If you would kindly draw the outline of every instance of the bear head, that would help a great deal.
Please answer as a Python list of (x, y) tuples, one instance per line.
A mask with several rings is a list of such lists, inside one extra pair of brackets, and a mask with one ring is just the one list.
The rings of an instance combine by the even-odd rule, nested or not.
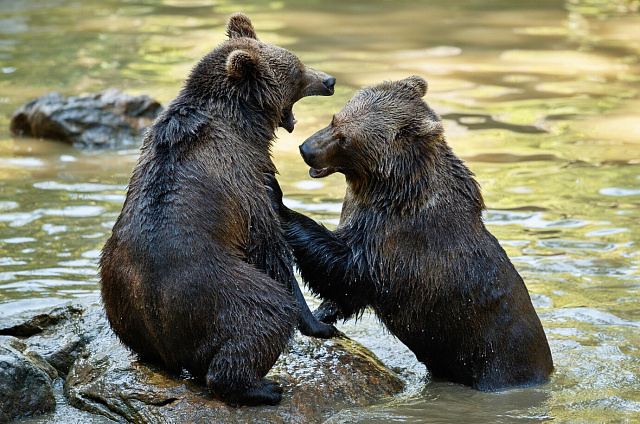
[(256, 115), (267, 115), (274, 125), (283, 127), (289, 132), (293, 131), (296, 122), (292, 110), (293, 104), (303, 97), (317, 95), (329, 96), (334, 93), (335, 78), (304, 65), (294, 54), (283, 48), (259, 41), (250, 19), (242, 13), (234, 13), (227, 22), (227, 32), (228, 40), (205, 56), (194, 68), (184, 87), (192, 98), (197, 97), (205, 102), (210, 99), (223, 96), (226, 100), (237, 101), (240, 108)]
[(361, 89), (333, 118), (330, 124), (307, 139), (300, 147), (301, 156), (311, 168), (309, 173), (312, 178), (321, 178), (336, 172), (340, 172), (346, 175), (348, 179), (385, 179), (411, 166), (411, 162), (421, 156), (420, 149), (431, 141), (440, 139), (443, 134), (443, 128), (439, 117), (422, 99), (428, 88), (427, 81), (418, 76), (412, 76), (402, 80), (382, 83)]

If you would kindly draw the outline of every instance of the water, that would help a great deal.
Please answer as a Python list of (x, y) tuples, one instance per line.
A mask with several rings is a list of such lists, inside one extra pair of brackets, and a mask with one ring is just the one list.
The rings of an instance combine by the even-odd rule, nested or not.
[(307, 64), (336, 76), (338, 83), (335, 96), (304, 99), (294, 107), (299, 123), (291, 136), (282, 130), (273, 151), (288, 204), (333, 228), (337, 222), (345, 183), (340, 175), (311, 181), (296, 145), (325, 124), (362, 85), (419, 74), (430, 80), (426, 99), (443, 117), (450, 144), (478, 176), (489, 209), (485, 220), (524, 277), (549, 339), (557, 368), (549, 385), (488, 395), (443, 382), (431, 381), (424, 367), (370, 316), (343, 326), (342, 330), (367, 346), (409, 383), (403, 395), (376, 407), (344, 410), (328, 422), (527, 423), (531, 422), (590, 423), (640, 421), (640, 220), (640, 18), (637, 0), (508, 1), (310, 1), (236, 2), (209, 0), (120, 1), (108, 0), (0, 0), (0, 315), (54, 304), (97, 293), (96, 258), (121, 208), (125, 188), (139, 151), (81, 151), (56, 142), (16, 138), (8, 133), (10, 115), (19, 105), (52, 90), (70, 95), (113, 87), (135, 94), (146, 93), (165, 103), (174, 97), (192, 64), (223, 39), (225, 19), (237, 9), (250, 14), (261, 39), (291, 49)]

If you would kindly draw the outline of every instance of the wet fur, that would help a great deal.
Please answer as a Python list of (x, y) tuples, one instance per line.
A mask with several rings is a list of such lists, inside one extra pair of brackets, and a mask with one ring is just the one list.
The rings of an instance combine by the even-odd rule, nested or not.
[(410, 348), (435, 376), (487, 391), (545, 383), (554, 368), (547, 340), (524, 283), (497, 240), (485, 227), (481, 216), (484, 206), (480, 189), (471, 172), (446, 143), (440, 119), (421, 98), (427, 91), (426, 81), (416, 76), (401, 81), (384, 83), (362, 89), (334, 118), (331, 124), (308, 139), (300, 148), (306, 162), (313, 168), (344, 173), (348, 186), (338, 229), (330, 231), (303, 215), (288, 209), (281, 203), (281, 192), (274, 177), (267, 177), (273, 201), (304, 280), (314, 292), (326, 300), (316, 313), (327, 322), (351, 317), (370, 307), (391, 332)]
[[(159, 364), (176, 373), (184, 369), (205, 381), (214, 394), (232, 404), (275, 404), (281, 399), (282, 390), (276, 383), (263, 379), (289, 341), (297, 325), (314, 326), (305, 321), (310, 315), (293, 274), (292, 258), (262, 182), (264, 172), (276, 172), (270, 153), (274, 132), (295, 101), (307, 95), (332, 94), (326, 83), (328, 76), (305, 66), (289, 51), (257, 41), (250, 21), (244, 14), (234, 14), (228, 24), (229, 40), (210, 52), (195, 66), (182, 90), (150, 128), (144, 141), (139, 161), (133, 172), (122, 211), (103, 250), (100, 263), (102, 296), (108, 319), (115, 334), (143, 360)], [(319, 322), (318, 335), (330, 336), (335, 329)]]

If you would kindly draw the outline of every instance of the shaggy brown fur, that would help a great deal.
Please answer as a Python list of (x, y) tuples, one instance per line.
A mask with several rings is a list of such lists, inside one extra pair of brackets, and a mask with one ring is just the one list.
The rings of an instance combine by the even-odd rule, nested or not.
[(384, 324), (426, 364), (433, 376), (444, 378), (486, 391), (544, 383), (554, 368), (546, 337), (523, 281), (494, 236), (488, 232), (482, 221), (483, 199), (471, 172), (446, 144), (440, 117), (421, 99), (427, 91), (427, 81), (414, 75), (402, 81), (383, 83), (362, 89), (333, 119), (330, 125), (310, 137), (300, 148), (304, 160), (311, 166), (310, 175), (319, 178), (338, 171), (345, 175), (348, 185), (339, 228), (332, 232), (282, 205), (280, 190), (273, 176), (267, 176), (274, 204), (303, 277), (313, 291), (327, 300), (316, 313), (327, 322), (333, 322), (340, 317), (348, 318), (370, 306)]
[(123, 209), (103, 250), (101, 260), (102, 297), (110, 324), (118, 337), (144, 360), (160, 364), (177, 373), (184, 369), (205, 381), (215, 395), (233, 404), (274, 404), (280, 401), (282, 390), (276, 383), (263, 379), (289, 341), (297, 323), (306, 334), (330, 336), (336, 331), (332, 326), (313, 320), (293, 275), (291, 256), (263, 184), (263, 172), (276, 172), (269, 150), (278, 125), (292, 132), (294, 125), (292, 106), (300, 98), (311, 95), (332, 95), (335, 78), (307, 67), (287, 50), (258, 41), (251, 22), (244, 14), (234, 14), (229, 20), (227, 30), (229, 39), (204, 57), (194, 68), (180, 93), (150, 128), (143, 145), (140, 159), (132, 175)]

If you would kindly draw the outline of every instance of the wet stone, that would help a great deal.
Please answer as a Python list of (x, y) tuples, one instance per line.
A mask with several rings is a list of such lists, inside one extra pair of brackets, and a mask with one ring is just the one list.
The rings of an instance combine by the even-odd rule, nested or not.
[(10, 336), (0, 336), (0, 422), (7, 422), (15, 419), (37, 415), (55, 410), (56, 404), (51, 381), (56, 375), (56, 371), (38, 355), (28, 351), (28, 346), (17, 338)]
[[(86, 420), (87, 414), (116, 422), (151, 423), (164, 422), (269, 423), (320, 423), (345, 408), (370, 405), (385, 401), (403, 390), (404, 382), (387, 368), (367, 349), (346, 337), (323, 340), (297, 335), (267, 377), (280, 383), (284, 390), (283, 401), (277, 406), (231, 407), (215, 399), (201, 383), (186, 376), (171, 375), (159, 368), (142, 363), (120, 343), (110, 329), (103, 310), (97, 299), (90, 299), (83, 302), (58, 308), (50, 312), (38, 314), (40, 322), (56, 323), (49, 325), (41, 324), (39, 332), (21, 342), (35, 354), (52, 361), (52, 370), (63, 377), (65, 402)], [(33, 318), (22, 318), (5, 321), (14, 325), (33, 323)], [(57, 318), (49, 320), (43, 319), (44, 315)], [(55, 358), (67, 358), (56, 363)], [(68, 409), (64, 417), (70, 417)]]
[(10, 129), (12, 133), (17, 135), (66, 141), (78, 147), (117, 148), (139, 144), (142, 139), (144, 130), (149, 126), (162, 110), (160, 103), (146, 95), (132, 96), (115, 89), (109, 89), (100, 92), (70, 97), (55, 92), (46, 94), (17, 109), (11, 118)]
[(62, 307), (58, 307), (45, 312), (34, 315), (28, 314), (24, 317), (0, 317), (0, 334), (9, 335), (17, 337), (26, 337), (31, 350), (35, 352), (40, 356), (62, 376), (66, 374), (88, 341), (92, 336), (90, 332), (82, 331), (78, 326), (84, 319), (86, 305), (69, 305)]

